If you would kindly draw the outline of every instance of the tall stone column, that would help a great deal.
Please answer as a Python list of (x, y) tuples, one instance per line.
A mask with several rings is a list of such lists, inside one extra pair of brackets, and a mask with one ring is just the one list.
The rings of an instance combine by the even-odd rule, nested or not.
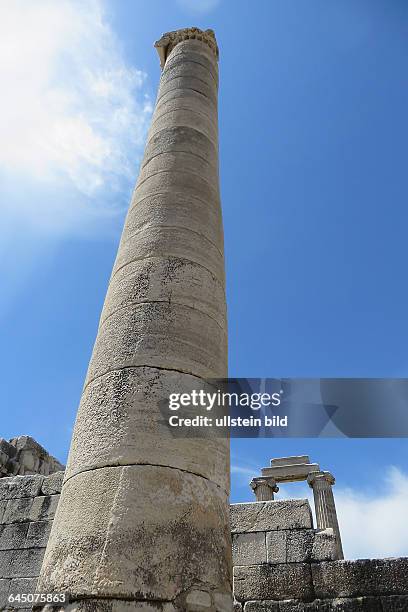
[(218, 130), (217, 126), (218, 50), (213, 32), (193, 28), (165, 34), (157, 44), (163, 70), (154, 113), (137, 182), (119, 246), (76, 421), (61, 498), (43, 564), (38, 589), (44, 592), (68, 591), (77, 603), (76, 610), (188, 610), (231, 611), (231, 549), (229, 519), (229, 441), (204, 436), (200, 438), (174, 438), (159, 407), (168, 395), (205, 387), (207, 379), (227, 376), (227, 332), (224, 281), (223, 237), (218, 176)]
[(338, 554), (337, 559), (343, 559), (344, 557), (340, 532), (332, 487), (335, 483), (335, 479), (331, 473), (325, 471), (310, 473), (307, 480), (313, 491), (317, 525), (318, 529), (332, 528), (336, 536)]

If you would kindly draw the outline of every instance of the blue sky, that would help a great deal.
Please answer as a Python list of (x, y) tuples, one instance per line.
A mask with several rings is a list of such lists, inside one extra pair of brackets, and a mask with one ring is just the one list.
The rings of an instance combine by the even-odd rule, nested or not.
[[(405, 281), (408, 252), (407, 230), (408, 56), (408, 6), (405, 0), (295, 0), (228, 1), (224, 0), (96, 0), (24, 3), (2, 2), (0, 26), (0, 75), (3, 84), (0, 105), (0, 196), (1, 220), (0, 229), (1, 423), (0, 435), (7, 438), (24, 433), (32, 435), (56, 456), (65, 461), (81, 390), (126, 209), (135, 180), (160, 74), (158, 59), (152, 43), (165, 31), (192, 25), (215, 29), (220, 48), (220, 156), (227, 270), (231, 376), (351, 376), (408, 377), (408, 291)], [(247, 481), (274, 456), (307, 453), (337, 477), (336, 491), (347, 556), (408, 554), (408, 464), (406, 440), (329, 440), (234, 440), (232, 446), (232, 500), (251, 500)], [(383, 540), (377, 536), (379, 515), (393, 515)], [(294, 487), (293, 494), (305, 494), (306, 489)]]

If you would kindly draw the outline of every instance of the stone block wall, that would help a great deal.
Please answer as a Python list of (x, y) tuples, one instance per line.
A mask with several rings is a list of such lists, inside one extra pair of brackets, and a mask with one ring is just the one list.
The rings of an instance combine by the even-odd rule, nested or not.
[(393, 559), (346, 561), (336, 561), (336, 539), (332, 529), (320, 530), (313, 529), (311, 510), (307, 500), (270, 501), (231, 505), (231, 525), (233, 546), (235, 612), (399, 612), (408, 611), (408, 559)]
[[(231, 505), (231, 525), (233, 545), (235, 612), (408, 612), (408, 559), (391, 559), (347, 561), (336, 561), (336, 541), (332, 529), (314, 530), (311, 512), (308, 500), (275, 500)], [(9, 594), (35, 592), (37, 580), (62, 486), (63, 471), (45, 477), (40, 475), (19, 476), (0, 479), (0, 611), (23, 609), (7, 604)]]
[(8, 597), (10, 593), (30, 593), (36, 591), (36, 585), (40, 570), (52, 523), (59, 500), (64, 471), (60, 471), (48, 476), (37, 475), (6, 477), (0, 479), (0, 611), (17, 609), (17, 605), (8, 606)]

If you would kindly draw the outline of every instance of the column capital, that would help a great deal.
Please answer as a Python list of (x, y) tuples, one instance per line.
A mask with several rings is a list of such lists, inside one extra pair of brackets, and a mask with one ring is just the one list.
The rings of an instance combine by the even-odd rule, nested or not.
[(200, 40), (211, 49), (218, 61), (219, 51), (214, 32), (212, 29), (202, 30), (196, 27), (191, 27), (165, 33), (162, 36), (159, 40), (154, 43), (159, 55), (161, 68), (163, 69), (168, 56), (174, 47), (179, 43), (185, 40), (192, 39)]
[(329, 472), (327, 471), (315, 471), (317, 472), (312, 472), (308, 475), (307, 480), (309, 486), (313, 488), (314, 483), (318, 482), (322, 482), (327, 481), (328, 485), (333, 486), (335, 483), (335, 479), (333, 475)]
[(278, 493), (279, 489), (276, 483), (275, 479), (271, 478), (261, 477), (256, 477), (251, 480), (250, 485), (256, 497), (257, 501), (269, 501), (274, 499), (274, 493)]

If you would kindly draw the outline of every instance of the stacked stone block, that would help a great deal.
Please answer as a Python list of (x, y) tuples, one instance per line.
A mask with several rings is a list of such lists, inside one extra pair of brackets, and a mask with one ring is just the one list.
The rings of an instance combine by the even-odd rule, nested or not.
[(400, 612), (408, 610), (408, 559), (395, 559), (344, 561), (335, 560), (337, 555), (336, 537), (332, 529), (314, 530), (308, 500), (284, 500), (231, 505), (231, 522), (233, 545), (235, 612)]
[[(408, 608), (408, 559), (380, 559), (349, 561), (334, 560), (337, 551), (335, 535), (331, 529), (314, 530), (308, 500), (285, 500), (231, 505), (231, 516), (233, 547), (235, 612), (406, 612)], [(36, 592), (37, 579), (59, 497), (64, 472), (59, 472), (48, 477), (36, 476), (6, 478), (0, 479), (0, 611), (16, 609), (19, 605), (9, 606), (7, 602), (9, 594)], [(136, 609), (156, 612), (154, 605), (141, 607), (137, 604), (96, 600), (96, 609), (107, 612)], [(190, 608), (200, 611), (208, 609), (208, 596), (198, 588), (188, 603)], [(69, 610), (77, 612), (87, 609), (85, 604), (73, 604)], [(230, 610), (226, 604), (220, 601), (219, 607)]]
[(18, 475), (41, 474), (45, 476), (64, 469), (64, 466), (47, 452), (43, 447), (30, 436), (20, 436), (7, 441), (0, 437), (0, 478), (9, 476)]
[(32, 593), (36, 591), (37, 580), (39, 575), (52, 523), (58, 503), (62, 485), (63, 471), (47, 476), (37, 475), (7, 477), (0, 479), (0, 610), (12, 610), (17, 608), (19, 604), (8, 605), (8, 594), (27, 593)]

